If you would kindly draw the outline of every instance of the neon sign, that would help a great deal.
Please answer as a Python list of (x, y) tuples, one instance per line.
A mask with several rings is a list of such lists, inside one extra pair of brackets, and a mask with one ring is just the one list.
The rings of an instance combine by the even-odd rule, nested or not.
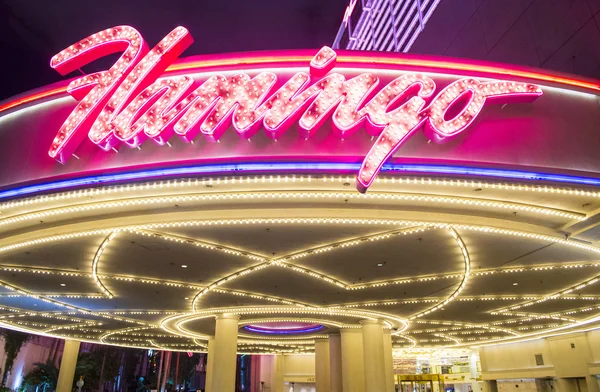
[(372, 183), (383, 165), (417, 129), (424, 125), (424, 132), (430, 140), (441, 143), (463, 132), (476, 118), (486, 103), (531, 102), (543, 94), (537, 85), (507, 81), (482, 81), (466, 78), (455, 81), (434, 96), (437, 89), (435, 82), (429, 76), (408, 72), (382, 87), (376, 74), (366, 73), (347, 79), (343, 74), (333, 72), (338, 55), (327, 46), (320, 50), (310, 63), (310, 74), (299, 72), (286, 81), (280, 81), (274, 73), (264, 72), (252, 77), (242, 72), (229, 77), (214, 75), (199, 85), (188, 75), (160, 78), (163, 73), (193, 41), (187, 29), (178, 26), (150, 51), (139, 32), (129, 26), (120, 26), (94, 34), (55, 55), (50, 65), (64, 75), (110, 53), (122, 52), (121, 57), (110, 69), (76, 79), (70, 83), (67, 90), (79, 103), (60, 128), (50, 147), (49, 155), (64, 164), (87, 134), (93, 143), (107, 151), (122, 143), (133, 148), (150, 139), (162, 146), (175, 134), (189, 143), (200, 134), (216, 142), (230, 126), (243, 138), (249, 138), (262, 127), (268, 136), (276, 140), (296, 122), (304, 137), (310, 138), (329, 118), (341, 138), (347, 137), (362, 127), (377, 139), (363, 161), (357, 176), (357, 189), (364, 193)]

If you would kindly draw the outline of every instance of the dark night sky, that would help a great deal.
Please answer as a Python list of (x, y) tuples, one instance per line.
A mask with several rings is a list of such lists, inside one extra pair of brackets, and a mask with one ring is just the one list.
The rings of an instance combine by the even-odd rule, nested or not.
[[(122, 24), (128, 24), (138, 29), (150, 46), (154, 45), (176, 26), (181, 25), (189, 29), (196, 42), (181, 57), (198, 54), (279, 49), (319, 48), (324, 45), (331, 45), (341, 21), (348, 0), (128, 0), (0, 0), (0, 100), (25, 91), (61, 80), (61, 76), (49, 67), (49, 60), (56, 53), (78, 40), (103, 29)], [(97, 71), (97, 66), (91, 65), (83, 68), (85, 72)]]

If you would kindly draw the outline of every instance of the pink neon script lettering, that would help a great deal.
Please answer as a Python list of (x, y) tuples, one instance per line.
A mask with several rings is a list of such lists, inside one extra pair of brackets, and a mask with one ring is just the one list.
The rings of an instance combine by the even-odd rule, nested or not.
[(123, 51), (121, 58), (108, 70), (76, 79), (69, 85), (69, 93), (80, 101), (61, 127), (50, 148), (49, 155), (64, 164), (82, 140), (86, 132), (93, 143), (107, 151), (121, 142), (135, 148), (149, 138), (163, 146), (174, 133), (189, 143), (200, 133), (212, 140), (218, 140), (231, 125), (241, 137), (249, 138), (262, 126), (268, 136), (277, 140), (295, 121), (306, 138), (311, 137), (327, 119), (331, 117), (335, 131), (343, 138), (364, 126), (366, 131), (377, 138), (364, 160), (357, 176), (357, 189), (363, 193), (368, 189), (387, 160), (393, 156), (413, 132), (425, 124), (424, 132), (432, 141), (443, 142), (466, 130), (488, 102), (530, 102), (542, 95), (542, 89), (532, 84), (503, 81), (483, 82), (470, 78), (454, 81), (435, 96), (436, 83), (426, 75), (406, 73), (381, 88), (379, 77), (369, 73), (364, 73), (347, 80), (344, 75), (333, 72), (337, 57), (336, 52), (326, 46), (320, 50), (310, 63), (310, 73), (297, 73), (275, 90), (279, 78), (274, 74), (265, 71), (253, 77), (241, 73), (228, 77), (215, 75), (199, 85), (187, 75), (158, 80), (165, 70), (193, 42), (189, 32), (183, 27), (176, 28), (151, 50), (147, 48), (140, 34), (131, 27), (121, 26), (95, 34), (62, 51), (52, 59), (51, 66), (64, 74), (111, 53)]

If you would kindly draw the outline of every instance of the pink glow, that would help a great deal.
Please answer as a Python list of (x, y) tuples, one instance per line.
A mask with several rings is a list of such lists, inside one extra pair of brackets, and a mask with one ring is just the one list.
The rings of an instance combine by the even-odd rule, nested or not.
[[(425, 133), (432, 141), (441, 142), (460, 134), (473, 122), (487, 102), (533, 101), (543, 94), (536, 85), (514, 82), (482, 82), (469, 78), (453, 82), (427, 104), (437, 89), (432, 78), (419, 74), (406, 74), (381, 87), (375, 96), (370, 98), (379, 86), (379, 78), (372, 74), (361, 74), (348, 80), (341, 73), (328, 73), (334, 68), (337, 57), (332, 49), (323, 47), (310, 63), (311, 75), (298, 72), (276, 90), (278, 78), (275, 74), (263, 72), (254, 77), (241, 73), (228, 78), (216, 74), (192, 91), (194, 81), (185, 75), (156, 81), (192, 41), (188, 31), (182, 27), (176, 28), (148, 53), (138, 32), (130, 28), (118, 26), (87, 38), (53, 57), (52, 67), (65, 72), (125, 47), (125, 53), (110, 70), (78, 79), (69, 84), (73, 97), (82, 99), (55, 137), (49, 155), (64, 163), (82, 140), (86, 127), (93, 143), (108, 151), (122, 141), (131, 147), (137, 147), (148, 137), (161, 146), (175, 133), (189, 143), (200, 133), (217, 142), (231, 124), (239, 135), (246, 138), (250, 137), (263, 125), (268, 136), (276, 140), (296, 121), (308, 139), (331, 117), (334, 128), (342, 138), (366, 124), (368, 133), (378, 137), (364, 160), (357, 177), (357, 189), (363, 193), (367, 190), (385, 163), (423, 123), (427, 123)], [(467, 102), (452, 119), (445, 118), (454, 106), (459, 106), (466, 97)], [(127, 46), (108, 47), (116, 42)]]
[(114, 136), (114, 119), (134, 97), (157, 79), (164, 71), (193, 41), (187, 29), (179, 26), (168, 35), (140, 61), (126, 77), (101, 112), (91, 128), (89, 135), (91, 140), (103, 149), (108, 150), (118, 143)]
[(337, 56), (334, 50), (328, 47), (323, 47), (311, 61), (310, 63), (311, 75), (318, 77), (321, 77), (327, 74), (335, 65), (337, 58)]
[(49, 152), (50, 156), (63, 163), (67, 160), (84, 138), (84, 132), (78, 131), (90, 127), (104, 108), (108, 100), (119, 86), (124, 78), (148, 51), (147, 46), (139, 32), (129, 26), (121, 26), (99, 32), (77, 43), (55, 55), (52, 59), (50, 65), (63, 75), (73, 71), (97, 59), (119, 51), (124, 51), (119, 59), (109, 70), (82, 77), (71, 82), (68, 87), (68, 92), (76, 99), (81, 101), (61, 127), (53, 142)]

